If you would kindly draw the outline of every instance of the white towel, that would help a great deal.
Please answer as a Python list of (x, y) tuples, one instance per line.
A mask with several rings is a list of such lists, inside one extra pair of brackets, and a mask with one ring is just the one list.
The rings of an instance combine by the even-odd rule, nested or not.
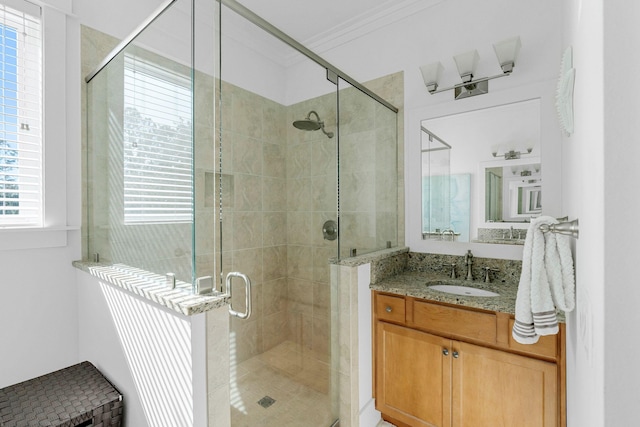
[(558, 330), (558, 324), (556, 314), (556, 308), (567, 312), (573, 310), (575, 303), (575, 284), (573, 260), (570, 248), (570, 237), (549, 232), (544, 234), (539, 228), (541, 224), (554, 224), (558, 223), (557, 219), (547, 216), (542, 216), (532, 220), (525, 241), (523, 253), (522, 271), (517, 294), (515, 320), (512, 335), (517, 342), (524, 344), (533, 344), (537, 342), (540, 336), (556, 334)]

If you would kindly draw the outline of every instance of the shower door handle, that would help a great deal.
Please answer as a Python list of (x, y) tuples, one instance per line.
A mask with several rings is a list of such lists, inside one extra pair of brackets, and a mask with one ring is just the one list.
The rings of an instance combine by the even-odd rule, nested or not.
[[(230, 299), (229, 308), (229, 314), (235, 316), (241, 319), (246, 319), (250, 317), (252, 309), (251, 300), (251, 282), (248, 276), (239, 272), (231, 272), (227, 274), (225, 281), (225, 287)], [(244, 313), (237, 311), (233, 309), (233, 293), (232, 278), (237, 277), (242, 278), (245, 284), (245, 311)]]

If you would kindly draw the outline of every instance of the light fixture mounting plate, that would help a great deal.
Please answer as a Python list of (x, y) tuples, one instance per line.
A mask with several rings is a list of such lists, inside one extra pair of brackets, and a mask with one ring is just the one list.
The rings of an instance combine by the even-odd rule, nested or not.
[(455, 87), (454, 94), (454, 99), (461, 99), (474, 96), (488, 93), (488, 80), (474, 82), (473, 81), (468, 84), (462, 85)]

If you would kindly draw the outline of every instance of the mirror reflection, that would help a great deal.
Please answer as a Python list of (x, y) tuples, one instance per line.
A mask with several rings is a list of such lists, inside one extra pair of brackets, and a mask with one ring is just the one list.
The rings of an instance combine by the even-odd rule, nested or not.
[(489, 243), (522, 244), (530, 219), (542, 213), (542, 164), (540, 156), (540, 99), (533, 99), (489, 108), (435, 118), (421, 120), (422, 179), (422, 239), (461, 242), (477, 241)]
[(542, 191), (541, 165), (537, 159), (526, 159), (522, 162), (508, 163), (501, 161), (498, 165), (494, 162), (483, 165), (479, 175), (484, 177), (485, 181), (484, 190), (484, 196), (479, 199), (484, 201), (484, 209), (480, 209), (484, 214), (484, 222), (529, 222), (534, 217), (540, 215), (542, 208)]

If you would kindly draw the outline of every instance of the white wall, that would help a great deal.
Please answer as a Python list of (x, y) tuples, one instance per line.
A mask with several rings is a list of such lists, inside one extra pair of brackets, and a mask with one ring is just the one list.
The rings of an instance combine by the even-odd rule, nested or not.
[(120, 39), (124, 38), (128, 35), (159, 7), (163, 2), (163, 0), (138, 0), (130, 2), (124, 1), (102, 2), (98, 2), (78, 0), (73, 0), (73, 12), (78, 18), (81, 24), (95, 29), (111, 35)]
[(49, 64), (45, 84), (45, 104), (52, 105), (56, 109), (45, 114), (45, 147), (47, 159), (54, 162), (46, 168), (48, 207), (46, 226), (56, 229), (24, 231), (0, 231), (0, 300), (3, 304), (0, 314), (0, 341), (2, 345), (0, 360), (0, 388), (75, 364), (78, 360), (77, 315), (75, 277), (72, 261), (80, 257), (80, 232), (74, 230), (80, 226), (80, 157), (79, 54), (78, 25), (74, 18), (63, 15), (68, 2), (52, 0), (43, 2), (60, 9), (46, 11), (51, 37), (47, 39), (45, 55), (53, 53), (56, 63)]
[(575, 133), (563, 141), (563, 184), (566, 196), (564, 202), (570, 216), (580, 218), (580, 239), (575, 243), (577, 288), (576, 310), (567, 320), (568, 331), (567, 360), (569, 426), (604, 425), (604, 299), (605, 267), (604, 261), (605, 223), (604, 167), (603, 156), (604, 142), (603, 94), (604, 86), (602, 61), (603, 33), (601, 1), (590, 2), (572, 1), (568, 9), (565, 46), (574, 45), (574, 66), (576, 70), (575, 99)]
[(503, 0), (483, 1), (481, 6), (471, 0), (448, 0), (418, 12), (404, 19), (326, 51), (320, 46), (318, 53), (330, 62), (360, 81), (366, 81), (401, 70), (405, 70), (405, 107), (409, 109), (417, 106), (437, 104), (452, 99), (452, 94), (429, 95), (422, 81), (419, 66), (440, 60), (445, 68), (442, 81), (443, 86), (459, 82), (452, 55), (478, 48), (480, 59), (477, 75), (482, 76), (499, 73), (499, 68), (491, 43), (519, 34), (522, 40), (522, 48), (516, 70), (511, 77), (490, 82), (490, 91), (548, 79), (556, 77), (558, 56), (560, 52), (559, 42), (561, 34), (561, 6), (551, 0), (545, 0), (532, 3)]
[(184, 316), (141, 298), (124, 290), (103, 282), (83, 271), (76, 270), (78, 287), (79, 359), (91, 361), (116, 387), (124, 396), (125, 424), (138, 427), (164, 425), (203, 425), (206, 418), (206, 343), (205, 315)]
[(72, 244), (66, 247), (10, 251), (0, 251), (0, 270), (2, 274), (0, 281), (0, 299), (2, 306), (0, 313), (0, 341), (2, 345), (0, 360), (0, 388), (38, 376), (77, 363), (77, 313), (74, 269), (71, 265), (71, 261), (78, 256), (78, 245)]
[(563, 141), (563, 186), (565, 190), (564, 204), (569, 215), (580, 219), (581, 236), (575, 245), (577, 288), (577, 308), (568, 319), (567, 365), (568, 371), (568, 426), (604, 425), (604, 299), (605, 267), (604, 260), (605, 226), (604, 165), (603, 158), (604, 140), (603, 93), (604, 87), (602, 57), (603, 40), (602, 1), (584, 2), (577, 0), (571, 2), (567, 11), (567, 33), (565, 45), (574, 45), (574, 65), (576, 69), (575, 100), (575, 133)]
[(598, 331), (603, 330), (604, 396), (605, 426), (623, 425), (637, 422), (640, 403), (640, 369), (637, 362), (640, 349), (640, 343), (630, 326), (640, 323), (640, 289), (637, 285), (638, 243), (640, 239), (640, 228), (636, 227), (640, 205), (637, 198), (640, 179), (638, 134), (640, 136), (640, 101), (628, 88), (628, 75), (635, 75), (640, 69), (640, 57), (627, 52), (637, 52), (640, 47), (640, 32), (637, 24), (640, 17), (640, 3), (632, 2), (623, 6), (619, 3), (602, 1), (603, 32), (604, 138), (598, 141), (599, 149), (593, 150), (598, 154), (602, 153), (604, 160), (604, 217), (604, 228), (593, 223), (593, 228), (604, 235), (604, 255), (600, 261), (604, 267), (604, 281), (599, 284), (603, 288), (604, 298), (598, 301)]
[(136, 390), (136, 385), (130, 370), (114, 320), (107, 304), (106, 295), (101, 289), (101, 284), (97, 279), (77, 269), (75, 274), (78, 288), (78, 314), (77, 319), (79, 327), (79, 360), (87, 360), (94, 364), (114, 385), (124, 397), (126, 422), (132, 425), (148, 426), (139, 396)]

